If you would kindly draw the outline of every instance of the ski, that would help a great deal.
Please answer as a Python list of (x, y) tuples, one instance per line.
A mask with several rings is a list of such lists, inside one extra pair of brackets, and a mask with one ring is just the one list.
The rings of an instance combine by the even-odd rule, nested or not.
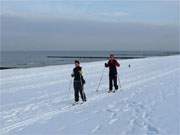
[(76, 103), (72, 103), (72, 106), (80, 105), (84, 103), (85, 102), (76, 102), (78, 103), (74, 102)]
[(115, 90), (111, 91), (108, 91), (108, 93), (115, 93)]
[(78, 105), (78, 103), (72, 103), (72, 106)]

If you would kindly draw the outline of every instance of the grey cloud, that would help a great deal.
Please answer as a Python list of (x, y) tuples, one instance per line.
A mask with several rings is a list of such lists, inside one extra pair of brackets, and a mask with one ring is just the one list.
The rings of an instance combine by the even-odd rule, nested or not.
[(2, 32), (2, 39), (1, 46), (3, 50), (150, 50), (175, 51), (179, 50), (179, 26), (164, 26), (148, 24), (134, 23), (127, 23), (103, 22), (87, 21), (69, 20), (65, 19), (53, 20), (43, 20), (27, 19), (9, 16), (1, 16)]

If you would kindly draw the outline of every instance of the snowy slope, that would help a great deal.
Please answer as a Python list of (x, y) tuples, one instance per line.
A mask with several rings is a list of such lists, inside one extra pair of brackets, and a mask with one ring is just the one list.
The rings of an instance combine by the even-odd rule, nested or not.
[[(0, 71), (1, 101), (1, 109), (0, 113), (1, 117), (0, 122), (0, 134), (11, 135), (67, 135), (80, 135), (90, 134), (115, 135), (153, 135), (157, 134), (168, 135), (180, 135), (180, 108), (179, 103), (180, 87), (179, 83), (180, 77), (180, 56), (170, 56), (168, 57), (162, 57), (128, 60), (120, 60), (121, 68), (118, 69), (121, 81), (122, 88), (115, 93), (107, 94), (108, 82), (108, 69), (105, 69), (105, 73), (98, 93), (94, 91), (97, 89), (98, 82), (103, 70), (104, 62), (83, 63), (84, 75), (86, 79), (86, 83), (85, 90), (88, 98), (88, 102), (82, 105), (72, 106), (73, 98), (73, 88), (69, 89), (71, 80), (70, 75), (72, 71), (73, 65), (54, 66), (25, 69), (13, 69)], [(128, 68), (128, 64), (131, 64), (131, 68)]]

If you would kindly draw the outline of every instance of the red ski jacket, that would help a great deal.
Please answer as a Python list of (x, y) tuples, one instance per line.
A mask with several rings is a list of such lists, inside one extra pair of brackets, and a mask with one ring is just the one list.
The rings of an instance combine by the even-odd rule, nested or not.
[(115, 67), (120, 67), (120, 65), (116, 59), (112, 59), (114, 60), (109, 60), (108, 63), (105, 63), (105, 67), (109, 67), (109, 75), (116, 75), (117, 73), (117, 68)]

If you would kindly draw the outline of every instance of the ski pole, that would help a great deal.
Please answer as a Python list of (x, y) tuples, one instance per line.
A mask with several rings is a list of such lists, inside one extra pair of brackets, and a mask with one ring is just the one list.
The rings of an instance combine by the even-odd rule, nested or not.
[(105, 69), (105, 68), (104, 66), (103, 71), (100, 78), (97, 89), (96, 88), (96, 92), (98, 92), (101, 82), (102, 81)]
[(68, 87), (69, 91), (69, 95), (71, 99), (71, 90), (73, 79), (72, 77), (69, 83), (69, 89)]
[(71, 78), (69, 85), (69, 92), (71, 92), (71, 88), (72, 82), (73, 79)]
[(121, 83), (119, 75), (118, 74), (118, 78), (120, 89), (121, 87)]
[(82, 89), (83, 99), (84, 100), (86, 100), (86, 96), (84, 90), (84, 84), (82, 82), (83, 77), (82, 76), (80, 72), (80, 81)]

